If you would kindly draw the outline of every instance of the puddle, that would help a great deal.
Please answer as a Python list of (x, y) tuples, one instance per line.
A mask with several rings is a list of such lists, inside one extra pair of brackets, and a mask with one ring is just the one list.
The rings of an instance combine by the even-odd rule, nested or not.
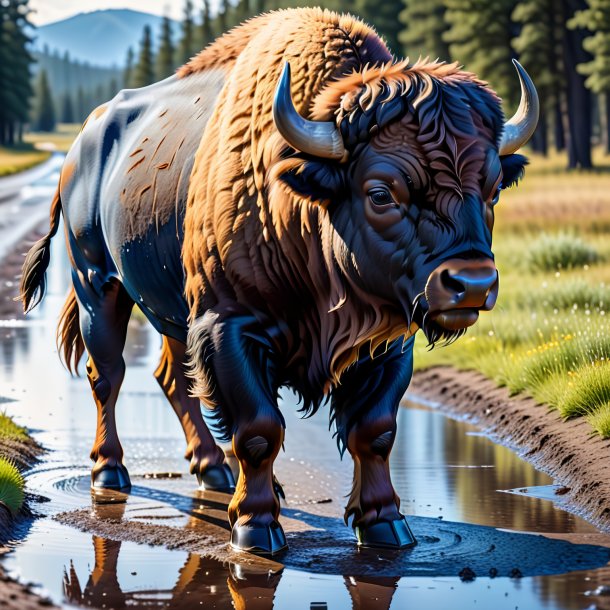
[[(88, 456), (95, 429), (95, 413), (86, 379), (71, 379), (57, 360), (54, 341), (55, 321), (64, 296), (67, 262), (56, 239), (47, 300), (27, 323), (2, 324), (0, 351), (0, 393), (5, 411), (35, 431), (36, 438), (53, 451), (28, 477), (29, 488), (52, 499), (35, 507), (42, 515), (2, 561), (3, 567), (44, 590), (57, 603), (93, 607), (295, 609), (311, 610), (433, 608), (555, 609), (610, 608), (610, 598), (585, 594), (610, 583), (610, 538), (562, 508), (554, 481), (464, 423), (451, 420), (429, 406), (406, 403), (400, 413), (391, 469), (395, 486), (420, 545), (406, 552), (356, 551), (351, 531), (342, 524), (343, 505), (351, 487), (351, 460), (340, 461), (328, 427), (326, 409), (310, 420), (299, 421), (291, 392), (282, 393), (282, 408), (287, 421), (286, 450), (277, 461), (277, 476), (284, 486), (288, 502), (281, 511), (291, 549), (277, 561), (261, 561), (226, 550), (225, 497), (199, 493), (183, 459), (184, 442), (178, 422), (152, 378), (160, 343), (154, 332), (136, 323), (130, 327), (125, 357), (128, 369), (117, 413), (118, 427), (135, 488), (125, 504), (93, 505), (88, 486)], [(54, 519), (59, 513), (77, 510), (101, 531), (84, 533)], [(174, 528), (173, 551), (152, 545), (165, 537), (166, 528)], [(139, 528), (139, 544), (122, 534), (130, 528)], [(222, 561), (205, 556), (206, 549), (214, 552)], [(466, 566), (477, 576), (469, 581)]]

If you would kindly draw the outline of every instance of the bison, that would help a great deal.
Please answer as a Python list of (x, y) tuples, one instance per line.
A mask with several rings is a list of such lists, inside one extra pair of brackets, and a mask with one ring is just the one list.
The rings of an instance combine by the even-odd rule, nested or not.
[[(167, 79), (137, 90), (125, 90), (92, 112), (66, 157), (50, 215), (50, 232), (34, 245), (25, 260), (20, 291), (26, 312), (43, 298), (51, 242), (63, 214), (66, 242), (72, 269), (72, 286), (58, 324), (58, 346), (72, 372), (86, 349), (86, 369), (97, 411), (97, 432), (92, 451), (92, 487), (129, 490), (130, 482), (115, 424), (115, 406), (126, 368), (122, 357), (128, 321), (135, 303), (162, 337), (161, 361), (154, 375), (183, 425), (190, 468), (205, 489), (235, 491), (228, 508), (234, 548), (272, 554), (287, 547), (279, 521), (280, 491), (272, 467), (284, 438), (285, 423), (277, 403), (278, 388), (288, 386), (300, 395), (304, 413), (313, 413), (328, 399), (341, 455), (347, 449), (354, 461), (353, 489), (346, 510), (360, 545), (399, 548), (415, 544), (390, 479), (389, 456), (395, 439), (397, 408), (411, 378), (414, 334), (420, 328), (432, 345), (457, 339), (497, 299), (498, 277), (491, 248), (494, 207), (501, 191), (520, 180), (527, 159), (515, 152), (531, 137), (538, 118), (538, 98), (530, 78), (516, 61), (522, 96), (517, 114), (505, 124), (499, 98), (486, 84), (454, 63), (397, 60), (372, 28), (354, 17), (312, 8), (275, 11), (252, 19), (219, 38)], [(236, 482), (201, 414), (201, 401), (209, 411), (218, 441), (230, 441), (241, 471)]]

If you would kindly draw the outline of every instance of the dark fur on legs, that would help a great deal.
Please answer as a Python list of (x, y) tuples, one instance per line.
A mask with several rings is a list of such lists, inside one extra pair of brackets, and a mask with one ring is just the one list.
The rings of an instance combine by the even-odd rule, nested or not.
[(345, 372), (341, 383), (333, 392), (331, 405), (340, 445), (347, 448), (354, 461), (354, 477), (353, 488), (346, 508), (345, 521), (353, 517), (352, 527), (366, 528), (377, 523), (395, 521), (402, 518), (399, 509), (400, 502), (391, 483), (389, 465), (389, 458), (396, 432), (396, 419), (399, 402), (407, 388), (412, 374), (412, 352), (413, 340), (409, 339), (405, 344), (400, 339), (389, 345), (386, 351), (372, 358), (369, 354)]
[(189, 353), (191, 360), (191, 369), (197, 381), (195, 385), (197, 395), (203, 400), (216, 405), (219, 421), (227, 434), (231, 432), (234, 452), (240, 464), (240, 474), (235, 493), (229, 507), (229, 519), (232, 526), (232, 544), (240, 549), (272, 554), (286, 547), (284, 535), (278, 522), (280, 503), (274, 488), (273, 463), (282, 445), (285, 423), (277, 407), (277, 367), (270, 346), (252, 316), (238, 316), (222, 317), (211, 310), (192, 325), (189, 337)]

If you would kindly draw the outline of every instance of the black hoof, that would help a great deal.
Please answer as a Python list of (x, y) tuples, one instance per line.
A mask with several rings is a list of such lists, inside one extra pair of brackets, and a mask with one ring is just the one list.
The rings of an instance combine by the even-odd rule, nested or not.
[(282, 527), (278, 522), (274, 521), (268, 526), (250, 524), (233, 526), (231, 537), (231, 546), (235, 549), (263, 555), (273, 555), (282, 551), (288, 548), (285, 536)]
[(128, 472), (124, 465), (120, 464), (115, 466), (104, 466), (101, 470), (94, 474), (92, 472), (92, 480), (91, 487), (95, 490), (104, 489), (109, 490), (120, 491), (126, 493), (131, 489), (131, 484)]
[(355, 533), (358, 540), (358, 545), (364, 547), (376, 547), (394, 549), (401, 549), (415, 546), (417, 542), (408, 525), (404, 515), (401, 518), (393, 521), (381, 521), (364, 527), (358, 526), (355, 527)]
[(198, 483), (200, 487), (206, 490), (217, 491), (229, 493), (233, 493), (235, 490), (235, 480), (232, 472), (230, 468), (227, 464), (221, 464), (219, 465), (211, 465), (201, 474), (197, 474)]

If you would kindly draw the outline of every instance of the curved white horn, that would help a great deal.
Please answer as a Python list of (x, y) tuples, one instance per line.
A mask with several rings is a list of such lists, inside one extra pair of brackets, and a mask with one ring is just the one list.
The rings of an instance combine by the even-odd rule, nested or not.
[(314, 156), (338, 160), (343, 158), (345, 154), (345, 149), (340, 131), (334, 123), (329, 121), (311, 121), (304, 118), (300, 115), (294, 106), (291, 95), (291, 75), (290, 66), (287, 61), (283, 69), (275, 94), (273, 105), (273, 118), (277, 129), (288, 144), (297, 150)]
[(520, 149), (532, 136), (537, 126), (539, 115), (539, 100), (537, 92), (533, 82), (526, 71), (517, 60), (512, 59), (519, 76), (521, 87), (521, 98), (519, 106), (513, 117), (505, 123), (502, 138), (499, 147), (499, 153), (501, 156), (511, 154)]

